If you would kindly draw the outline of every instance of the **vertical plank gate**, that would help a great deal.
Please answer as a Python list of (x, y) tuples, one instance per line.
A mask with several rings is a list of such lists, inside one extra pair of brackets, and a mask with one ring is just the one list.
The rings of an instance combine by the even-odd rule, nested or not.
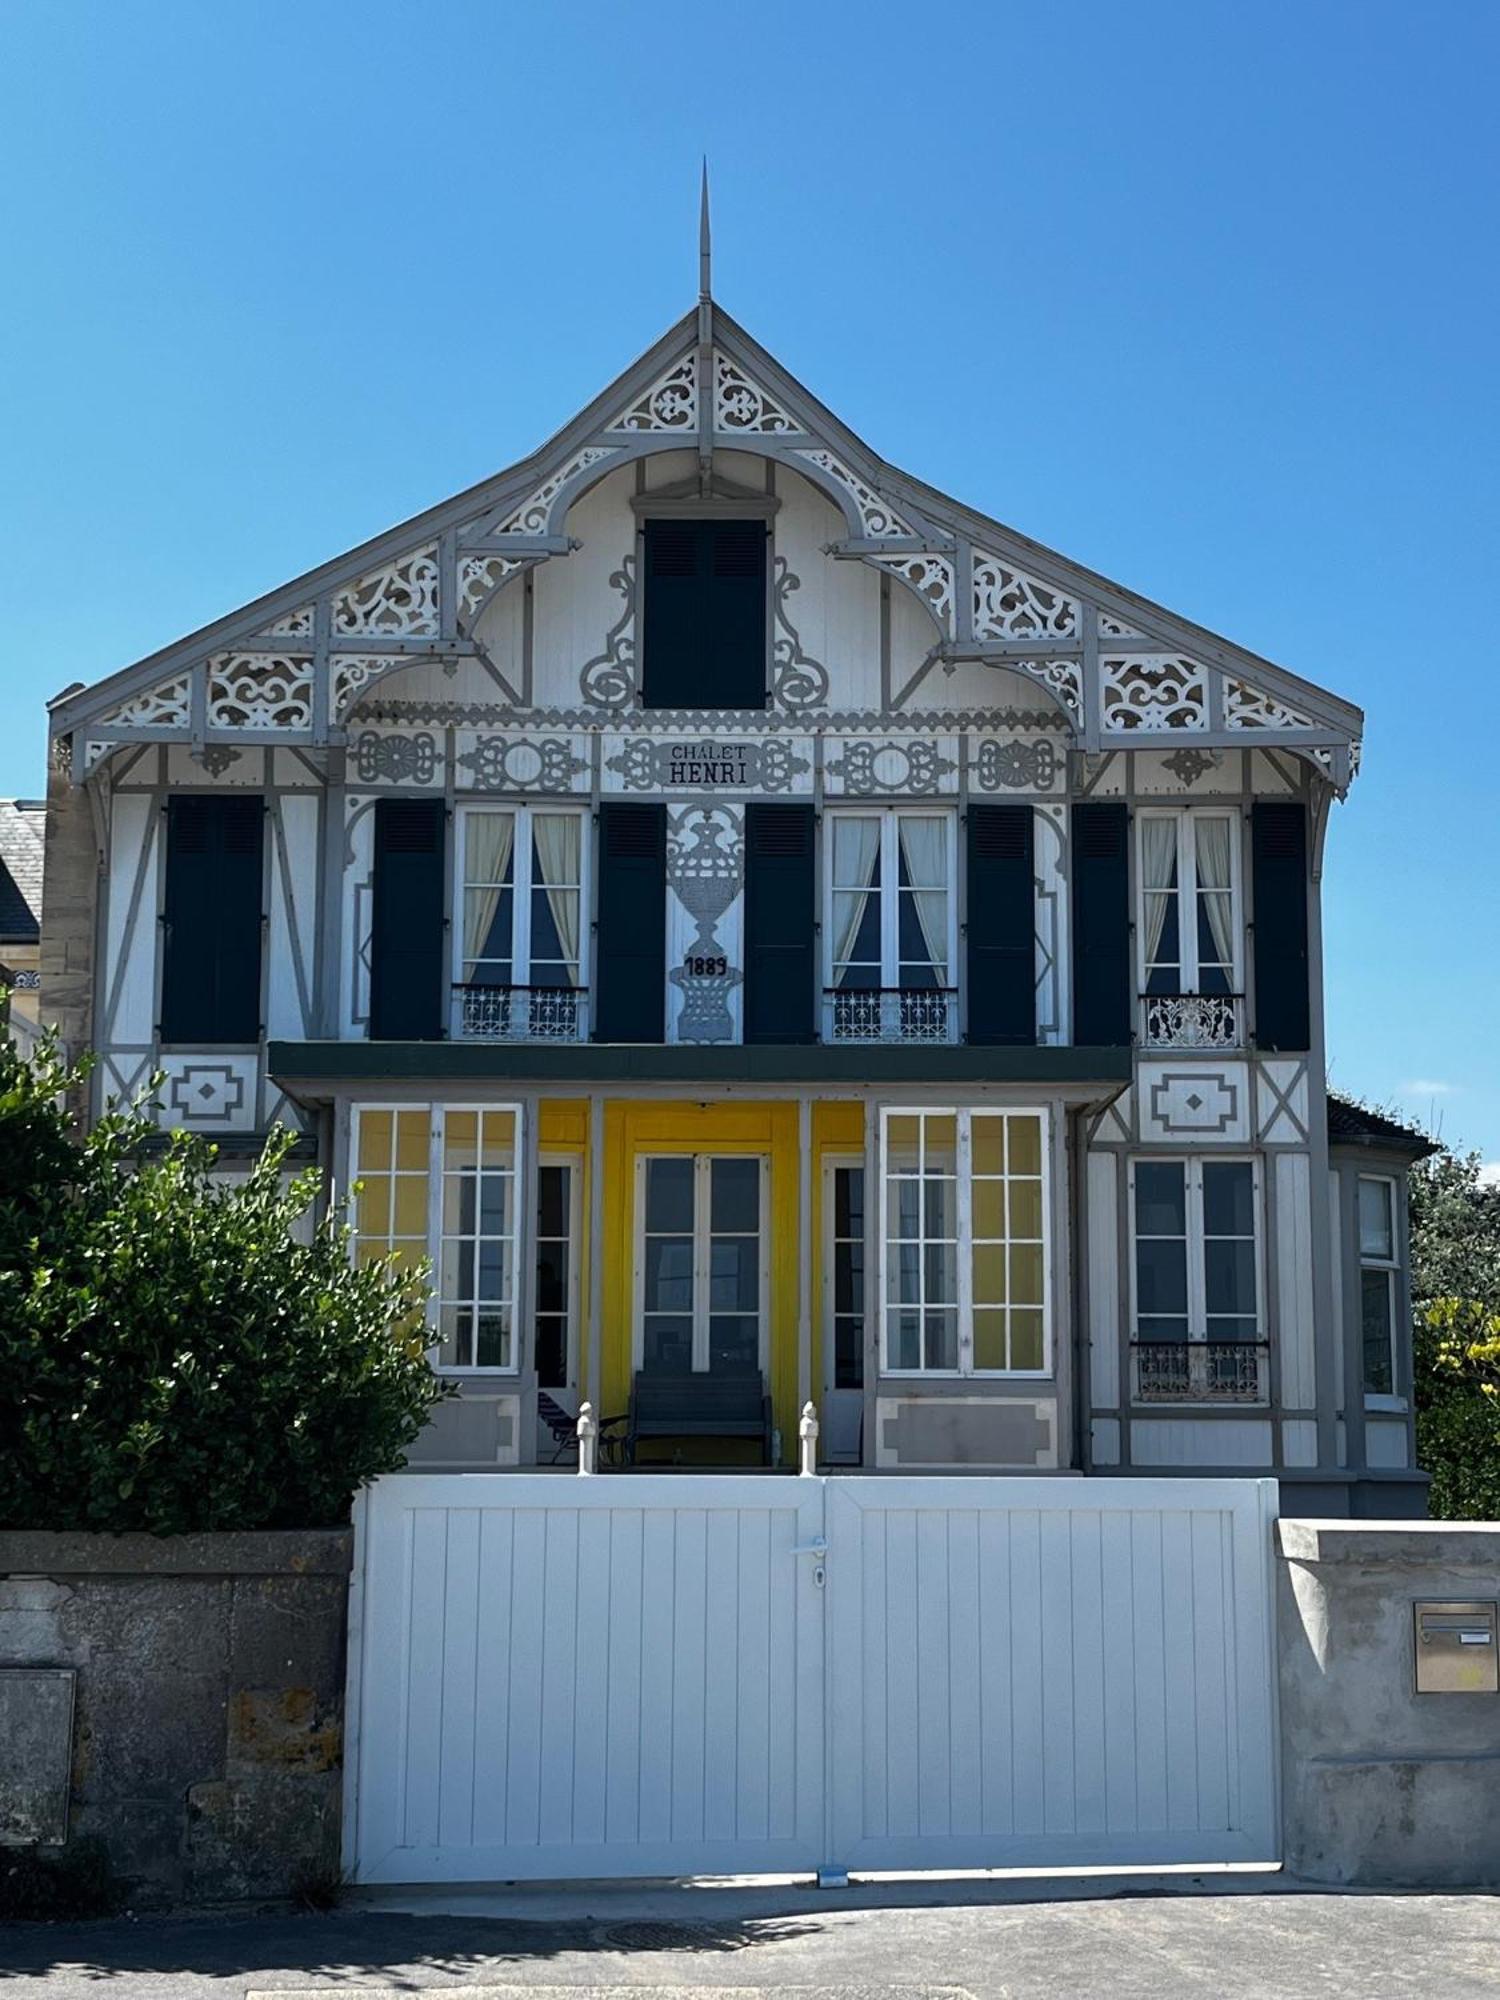
[(361, 1498), (351, 1628), (346, 1855), (354, 1879), (367, 1883), (1000, 1866), (1132, 1866), (1276, 1859), (1270, 1548), (1275, 1482), (691, 1475), (579, 1478), (501, 1473), (391, 1476)]

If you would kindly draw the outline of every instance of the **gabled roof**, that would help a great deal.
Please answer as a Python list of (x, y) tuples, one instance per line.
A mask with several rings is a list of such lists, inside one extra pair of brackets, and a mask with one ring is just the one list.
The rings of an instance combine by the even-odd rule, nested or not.
[(1441, 1150), (1438, 1143), (1413, 1128), (1400, 1123), (1354, 1100), (1329, 1091), (1327, 1099), (1327, 1128), (1330, 1145), (1351, 1145), (1384, 1150), (1414, 1161)]
[(42, 899), (45, 804), (37, 801), (0, 800), (0, 944), (34, 944), (39, 941)]
[(487, 602), (528, 568), (570, 553), (565, 522), (570, 505), (597, 479), (649, 453), (693, 447), (706, 465), (716, 450), (741, 449), (773, 457), (821, 487), (843, 514), (848, 534), (831, 552), (876, 566), (909, 588), (932, 620), (935, 656), (986, 660), (1025, 673), (1066, 714), (1083, 749), (1174, 739), (1209, 745), (1285, 745), (1303, 753), (1342, 791), (1356, 766), (1362, 715), (1354, 706), (982, 514), (880, 458), (718, 306), (703, 300), (545, 445), (516, 464), (88, 688), (66, 692), (50, 705), (53, 736), (80, 734), (87, 751), (134, 739), (232, 740), (246, 727), (261, 741), (337, 741), (349, 707), (382, 674), (421, 656), (483, 653), (472, 632)]

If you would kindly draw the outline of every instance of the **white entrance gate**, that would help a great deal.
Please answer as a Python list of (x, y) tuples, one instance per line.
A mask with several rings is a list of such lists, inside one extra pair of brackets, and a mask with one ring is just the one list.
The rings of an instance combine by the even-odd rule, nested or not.
[(359, 1502), (351, 1633), (346, 1860), (364, 1883), (986, 1866), (1144, 1866), (1276, 1859), (1270, 1587), (1271, 1481), (674, 1475), (581, 1478), (504, 1473), (391, 1476)]

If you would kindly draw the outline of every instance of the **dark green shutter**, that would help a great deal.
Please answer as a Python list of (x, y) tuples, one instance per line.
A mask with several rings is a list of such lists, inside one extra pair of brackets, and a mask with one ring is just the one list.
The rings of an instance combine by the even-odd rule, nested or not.
[(642, 701), (646, 708), (762, 709), (766, 701), (766, 584), (767, 530), (764, 521), (655, 519), (644, 522), (644, 575)]
[(214, 796), (190, 794), (169, 798), (163, 916), (164, 935), (161, 1036), (168, 1043), (203, 1042), (252, 1043), (260, 1037), (264, 805), (260, 794), (238, 793)]
[(1308, 936), (1308, 848), (1306, 807), (1299, 802), (1257, 802), (1252, 809), (1252, 847), (1255, 1038), (1258, 1048), (1275, 1051), (1305, 1051), (1310, 1047), (1309, 941)]
[(811, 803), (752, 803), (746, 806), (745, 841), (746, 857), (744, 1039), (746, 1043), (811, 1043), (815, 1036), (816, 951), (815, 914), (815, 816)]
[(966, 912), (968, 1041), (979, 1045), (1019, 1045), (1035, 1043), (1036, 967), (1034, 889), (1034, 814), (1030, 804), (971, 804), (967, 814), (967, 889)]
[(664, 1039), (665, 948), (665, 845), (666, 813), (664, 805), (611, 801), (600, 806), (599, 881), (594, 1040), (618, 1043), (660, 1043)]
[(442, 798), (381, 798), (375, 805), (375, 825), (369, 1033), (371, 1038), (386, 1040), (432, 1040), (444, 1036), (447, 994), (445, 900), (446, 807)]
[(1078, 1046), (1127, 1046), (1132, 1040), (1128, 845), (1129, 827), (1127, 808), (1119, 803), (1080, 803), (1072, 808), (1073, 1043)]

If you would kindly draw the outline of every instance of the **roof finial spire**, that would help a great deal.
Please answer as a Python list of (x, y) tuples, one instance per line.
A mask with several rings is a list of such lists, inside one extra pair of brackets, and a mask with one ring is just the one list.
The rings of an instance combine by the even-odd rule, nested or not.
[(708, 301), (711, 296), (711, 243), (708, 168), (705, 154), (702, 165), (700, 205), (699, 254), (700, 280), (700, 301)]

